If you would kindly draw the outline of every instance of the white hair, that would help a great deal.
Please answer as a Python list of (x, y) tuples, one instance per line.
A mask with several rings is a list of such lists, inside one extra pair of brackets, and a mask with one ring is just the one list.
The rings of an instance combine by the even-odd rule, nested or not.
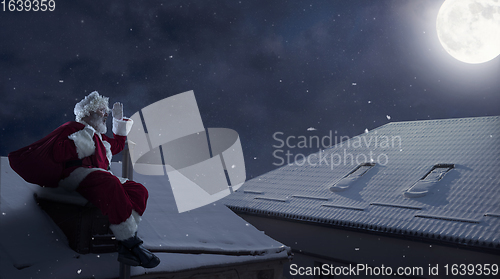
[(101, 96), (97, 91), (94, 91), (91, 93), (75, 105), (74, 109), (74, 113), (76, 117), (76, 121), (79, 122), (86, 116), (90, 115), (90, 112), (94, 111), (95, 112), (101, 109), (105, 109), (109, 110), (108, 105), (109, 101), (108, 97)]

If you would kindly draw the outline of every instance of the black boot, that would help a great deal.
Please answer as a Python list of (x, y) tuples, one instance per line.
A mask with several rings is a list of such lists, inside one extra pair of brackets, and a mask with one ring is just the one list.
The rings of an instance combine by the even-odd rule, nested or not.
[(139, 258), (133, 254), (133, 252), (127, 248), (122, 244), (122, 241), (118, 241), (118, 261), (124, 264), (131, 266), (139, 266), (141, 262)]
[(143, 241), (136, 234), (135, 236), (119, 242), (118, 255), (118, 261), (125, 264), (133, 266), (141, 266), (145, 268), (151, 268), (155, 267), (160, 263), (160, 259), (152, 253), (146, 249), (142, 245)]

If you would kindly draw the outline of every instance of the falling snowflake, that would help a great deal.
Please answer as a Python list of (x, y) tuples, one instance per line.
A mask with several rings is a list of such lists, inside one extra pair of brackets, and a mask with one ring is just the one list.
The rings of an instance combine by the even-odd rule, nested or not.
[(386, 116), (386, 117), (389, 121), (391, 118), (391, 116), (387, 115)]
[(369, 133), (369, 130), (367, 129), (366, 128), (364, 132), (366, 133)]
[(313, 131), (317, 130), (317, 129), (313, 127), (309, 127), (308, 129), (307, 127), (307, 131)]
[(81, 274), (82, 270), (80, 269), (76, 272), (79, 274)]

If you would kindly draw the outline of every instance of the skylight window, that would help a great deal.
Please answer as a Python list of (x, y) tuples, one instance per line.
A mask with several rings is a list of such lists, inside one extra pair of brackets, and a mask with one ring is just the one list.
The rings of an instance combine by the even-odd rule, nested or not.
[(433, 167), (421, 180), (426, 181), (432, 182), (436, 182), (442, 179), (447, 172), (451, 170), (455, 166), (452, 164), (438, 164)]
[(330, 187), (331, 192), (338, 192), (343, 191), (347, 189), (352, 185), (362, 176), (367, 173), (370, 169), (374, 167), (376, 165), (373, 163), (364, 163), (359, 165), (353, 170), (336, 183), (334, 186)]
[(351, 176), (360, 177), (365, 174), (368, 170), (372, 168), (375, 164), (371, 164), (367, 163), (368, 164), (363, 164), (358, 166), (355, 170), (351, 172), (348, 176)]
[(450, 170), (454, 168), (454, 164), (437, 164), (429, 171), (419, 180), (411, 187), (406, 191), (404, 192), (404, 196), (410, 198), (415, 198), (424, 196), (428, 194), (429, 190), (447, 174)]

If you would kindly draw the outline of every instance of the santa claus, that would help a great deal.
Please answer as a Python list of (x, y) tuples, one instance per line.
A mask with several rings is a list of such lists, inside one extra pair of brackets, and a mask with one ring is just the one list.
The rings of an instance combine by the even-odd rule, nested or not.
[[(115, 176), (108, 169), (111, 162), (112, 155), (119, 153), (124, 148), (126, 137), (134, 121), (123, 117), (123, 104), (116, 102), (111, 110), (108, 108), (108, 98), (100, 95), (96, 90), (75, 105), (74, 112), (77, 121), (66, 123), (59, 133), (53, 145), (53, 160), (64, 165), (59, 186), (71, 191), (76, 191), (100, 209), (103, 214), (108, 216), (111, 229), (119, 244), (118, 261), (128, 265), (149, 268), (157, 266), (161, 260), (142, 246), (142, 241), (137, 235), (138, 225), (145, 210), (148, 197), (147, 189), (139, 183)], [(110, 110), (113, 117), (113, 138), (105, 135), (107, 131), (106, 121)]]

